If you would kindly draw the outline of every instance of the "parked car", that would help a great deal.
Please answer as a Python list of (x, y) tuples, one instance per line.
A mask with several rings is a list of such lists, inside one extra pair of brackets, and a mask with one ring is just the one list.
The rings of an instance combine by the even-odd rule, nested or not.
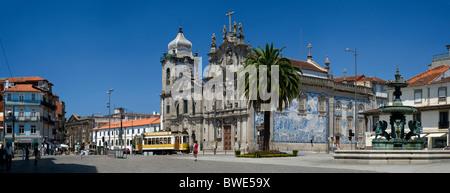
[(123, 148), (123, 153), (126, 154), (130, 154), (130, 149), (128, 148), (124, 149)]

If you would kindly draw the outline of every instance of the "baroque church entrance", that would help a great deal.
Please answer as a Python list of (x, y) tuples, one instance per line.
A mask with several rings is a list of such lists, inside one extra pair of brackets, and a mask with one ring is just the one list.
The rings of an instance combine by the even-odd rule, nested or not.
[(224, 125), (224, 150), (231, 150), (231, 125)]

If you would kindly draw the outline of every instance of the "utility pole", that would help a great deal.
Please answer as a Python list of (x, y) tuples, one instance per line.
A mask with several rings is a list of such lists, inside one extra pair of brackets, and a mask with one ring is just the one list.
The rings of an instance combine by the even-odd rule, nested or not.
[[(105, 93), (109, 95), (109, 100), (107, 108), (109, 108), (109, 113), (108, 115), (109, 123), (108, 125), (109, 127), (108, 134), (111, 130), (111, 125), (110, 127), (111, 121), (111, 117), (110, 106), (111, 106), (110, 102), (111, 96), (111, 92), (115, 91), (112, 89), (108, 89), (110, 90)], [(110, 141), (111, 138), (109, 134), (108, 136), (109, 137), (108, 141)], [(108, 147), (110, 145), (109, 142), (107, 143)]]

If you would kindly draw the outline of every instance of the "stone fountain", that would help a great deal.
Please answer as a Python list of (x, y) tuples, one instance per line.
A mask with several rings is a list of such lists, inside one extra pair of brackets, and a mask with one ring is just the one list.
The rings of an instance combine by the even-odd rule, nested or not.
[(397, 66), (397, 72), (395, 75), (395, 81), (390, 81), (388, 84), (389, 87), (395, 88), (394, 94), (395, 98), (391, 106), (386, 106), (382, 107), (377, 111), (381, 114), (389, 114), (390, 118), (389, 123), (391, 127), (391, 131), (389, 135), (386, 131), (388, 125), (386, 121), (379, 121), (376, 128), (375, 135), (375, 139), (372, 140), (373, 149), (378, 150), (422, 150), (424, 141), (420, 136), (420, 122), (411, 120), (408, 123), (409, 129), (410, 129), (409, 133), (405, 134), (405, 128), (406, 122), (405, 115), (416, 114), (418, 111), (415, 107), (409, 106), (404, 106), (400, 98), (402, 94), (401, 89), (403, 87), (407, 87), (408, 83), (402, 80), (402, 79)]
[(387, 86), (395, 88), (394, 95), (395, 97), (392, 105), (379, 108), (378, 113), (390, 115), (389, 125), (391, 126), (390, 133), (387, 132), (388, 124), (386, 121), (378, 121), (375, 133), (375, 137), (372, 141), (373, 150), (335, 150), (333, 157), (336, 162), (348, 163), (389, 164), (409, 164), (420, 163), (418, 164), (446, 161), (450, 161), (450, 151), (446, 150), (424, 150), (423, 147), (424, 140), (420, 136), (420, 122), (411, 120), (408, 122), (409, 132), (405, 134), (405, 130), (406, 120), (405, 115), (409, 115), (417, 113), (417, 109), (411, 106), (404, 106), (400, 98), (402, 94), (401, 88), (409, 86), (407, 82), (403, 81), (400, 74), (397, 65), (397, 72), (395, 75), (395, 81), (390, 81)]

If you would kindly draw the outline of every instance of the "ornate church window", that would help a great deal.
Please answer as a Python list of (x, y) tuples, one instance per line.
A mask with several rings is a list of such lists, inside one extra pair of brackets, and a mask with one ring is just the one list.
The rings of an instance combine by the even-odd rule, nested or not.
[(317, 106), (319, 107), (318, 112), (319, 110), (318, 115), (322, 117), (325, 116), (326, 116), (326, 96), (322, 94), (322, 96), (321, 94), (318, 98), (319, 105)]
[(342, 107), (340, 101), (337, 101), (335, 104), (335, 111), (341, 111)]
[(305, 92), (301, 92), (299, 95), (298, 102), (298, 114), (301, 115), (306, 115), (307, 101), (307, 96)]
[(358, 107), (358, 112), (363, 112), (364, 110), (364, 105), (363, 104), (359, 104)]
[(347, 105), (347, 110), (348, 112), (352, 112), (353, 106), (352, 102), (349, 102)]
[(353, 126), (353, 117), (347, 117), (347, 130), (349, 130), (347, 131), (352, 130)]

